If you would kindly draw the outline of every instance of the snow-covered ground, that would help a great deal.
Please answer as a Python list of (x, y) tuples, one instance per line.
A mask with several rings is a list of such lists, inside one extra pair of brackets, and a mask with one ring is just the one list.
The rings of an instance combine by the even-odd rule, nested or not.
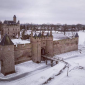
[[(28, 61), (20, 64), (15, 65), (16, 71), (16, 73), (5, 76), (4, 75), (0, 73), (0, 85), (45, 85), (43, 84), (48, 85), (85, 85), (85, 79), (84, 81), (85, 75), (85, 45), (84, 47), (85, 43), (85, 32), (82, 31), (78, 32), (79, 36), (79, 50), (77, 51), (73, 51), (69, 52), (54, 56), (54, 57), (58, 57), (63, 58), (64, 61), (68, 63), (69, 63), (69, 71), (68, 68), (63, 69), (65, 67), (65, 63), (61, 62), (60, 61), (57, 65), (56, 63), (53, 67), (50, 66), (50, 62), (49, 61), (47, 65), (46, 66), (45, 62), (41, 62), (40, 64), (33, 63), (32, 61)], [(59, 34), (57, 38), (61, 36), (59, 35), (63, 33), (58, 32), (60, 33), (54, 31), (53, 34), (54, 38), (56, 39), (57, 34)], [(70, 32), (66, 34), (66, 36), (70, 36), (72, 35)], [(59, 74), (58, 76), (59, 72), (61, 72), (60, 76)], [(67, 69), (68, 71), (68, 77), (67, 74)], [(62, 73), (61, 71), (62, 70)]]
[[(61, 75), (57, 77), (56, 77), (46, 85), (85, 85), (85, 78), (84, 80), (85, 76), (85, 54), (81, 54), (83, 53), (80, 54), (75, 57), (75, 55), (73, 59), (73, 56), (71, 59), (71, 57), (68, 59), (66, 59), (64, 60), (70, 64), (68, 75), (67, 77), (67, 69), (65, 69)], [(63, 55), (64, 54), (60, 55), (62, 57), (66, 55), (69, 57), (71, 53), (72, 55), (72, 52), (70, 53), (69, 51), (69, 55), (66, 53)]]

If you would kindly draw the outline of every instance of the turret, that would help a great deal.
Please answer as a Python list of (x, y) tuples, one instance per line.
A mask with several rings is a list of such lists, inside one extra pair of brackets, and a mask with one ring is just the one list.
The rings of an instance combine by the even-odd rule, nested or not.
[(10, 74), (15, 72), (15, 67), (14, 54), (14, 45), (10, 38), (9, 37), (8, 35), (7, 37), (7, 33), (3, 38), (0, 44), (0, 55), (1, 59), (0, 57), (1, 63), (1, 72), (5, 75)]
[(17, 24), (20, 24), (20, 21), (18, 20)]
[(16, 15), (13, 16), (13, 20), (16, 24)]
[(41, 61), (41, 38), (38, 37), (36, 33), (35, 32), (34, 36), (33, 36), (31, 41), (32, 45), (32, 58), (33, 62), (40, 63)]
[(42, 31), (42, 36), (44, 36), (44, 31)]
[(32, 43), (33, 33), (33, 31), (31, 31), (30, 40), (31, 44)]
[[(53, 40), (52, 33), (51, 31), (49, 35), (49, 31), (47, 34), (46, 45), (46, 54), (52, 57), (53, 55)], [(51, 35), (51, 36), (50, 37), (50, 35)]]
[(50, 31), (50, 36), (52, 36), (52, 31)]
[(31, 31), (31, 37), (33, 37), (33, 31)]
[(75, 41), (76, 39), (75, 46), (75, 50), (78, 50), (78, 42), (79, 36), (77, 32), (75, 35)]
[(77, 34), (76, 32), (75, 37), (79, 37), (78, 32)]

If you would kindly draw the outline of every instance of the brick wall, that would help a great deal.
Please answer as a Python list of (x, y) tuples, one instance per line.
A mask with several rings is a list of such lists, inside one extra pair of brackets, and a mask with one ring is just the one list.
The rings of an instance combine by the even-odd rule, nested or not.
[(41, 38), (32, 38), (32, 58), (33, 62), (41, 62)]
[(1, 72), (5, 75), (15, 72), (15, 68), (14, 64), (15, 66), (14, 59), (14, 45), (8, 45), (4, 46), (0, 46), (0, 55), (1, 59), (0, 57), (1, 63)]
[(57, 54), (59, 54), (71, 51), (78, 50), (78, 38), (73, 38), (71, 39), (66, 39), (55, 41), (53, 41), (53, 49), (54, 55)]
[(29, 43), (27, 44), (20, 44), (16, 45), (18, 46), (14, 45), (14, 53), (15, 59), (15, 63), (20, 63), (31, 59), (32, 57), (31, 49), (32, 51), (31, 46), (31, 44)]
[(13, 36), (14, 35), (18, 35), (16, 34), (20, 33), (20, 25), (19, 24), (15, 25), (7, 25), (3, 24), (2, 29), (3, 27), (3, 31), (1, 32), (3, 32), (1, 36), (2, 39), (5, 34), (6, 34), (10, 36), (11, 39)]

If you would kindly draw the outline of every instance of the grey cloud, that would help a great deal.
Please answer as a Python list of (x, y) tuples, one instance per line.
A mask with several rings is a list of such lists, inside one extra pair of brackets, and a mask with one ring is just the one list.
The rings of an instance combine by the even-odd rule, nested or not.
[(1, 4), (0, 2), (0, 20), (2, 20), (2, 21), (6, 19), (10, 20), (14, 14), (18, 16), (17, 17), (20, 21), (22, 23), (32, 23), (30, 22), (37, 23), (55, 23), (53, 24), (58, 23), (66, 23), (70, 24), (83, 23), (84, 25), (85, 15), (85, 9), (84, 9), (85, 7), (84, 2), (85, 4), (85, 0), (0, 0)]

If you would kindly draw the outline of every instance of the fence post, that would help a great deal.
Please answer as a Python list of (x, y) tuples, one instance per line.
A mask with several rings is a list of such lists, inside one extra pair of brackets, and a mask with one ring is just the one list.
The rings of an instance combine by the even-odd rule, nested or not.
[(45, 59), (46, 61), (46, 66), (47, 64), (47, 59)]
[(51, 67), (53, 67), (53, 60), (51, 60)]

